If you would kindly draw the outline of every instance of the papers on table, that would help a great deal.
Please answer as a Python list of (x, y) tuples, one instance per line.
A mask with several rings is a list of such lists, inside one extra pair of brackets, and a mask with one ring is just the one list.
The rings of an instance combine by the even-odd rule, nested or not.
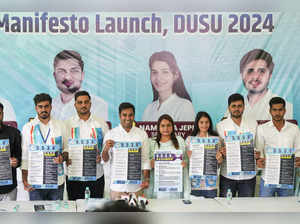
[(73, 181), (95, 181), (96, 179), (96, 172), (97, 164), (96, 166), (97, 148), (97, 143), (96, 139), (70, 139), (69, 142), (69, 157), (71, 160), (71, 165), (69, 165), (68, 170), (68, 180)]
[(155, 163), (154, 172), (154, 192), (183, 192), (183, 169), (182, 165), (183, 157), (183, 150), (157, 150), (154, 154)]
[(295, 160), (295, 149), (293, 148), (272, 148), (270, 147), (265, 150), (266, 154), (266, 160), (265, 165), (266, 163), (265, 172), (265, 178), (264, 176), (265, 186), (266, 186), (274, 188), (280, 188), (293, 189), (294, 183), (295, 168), (294, 164)]
[(28, 169), (28, 181), (30, 185), (34, 188), (39, 189), (58, 189), (58, 164), (54, 163), (54, 158), (58, 156), (59, 145), (36, 145), (32, 144), (29, 148)]
[(0, 141), (0, 186), (11, 185), (12, 183), (12, 169), (10, 163), (10, 148), (9, 139), (3, 139), (1, 140)]
[(111, 178), (113, 184), (142, 184), (141, 177), (142, 173), (141, 166), (141, 150), (142, 142), (115, 142), (114, 146), (112, 149), (112, 163), (113, 165), (111, 169)]
[(256, 175), (255, 166), (254, 143), (254, 141), (253, 134), (249, 133), (245, 133), (241, 134), (232, 134), (228, 136), (225, 137), (226, 153), (227, 176), (240, 175), (242, 174), (247, 175)]
[(191, 179), (191, 186), (192, 190), (200, 190), (203, 182), (205, 183), (204, 185), (208, 187), (215, 187), (217, 179), (217, 166), (216, 153), (218, 149), (219, 138), (215, 137), (202, 138), (198, 137), (191, 137), (190, 148), (192, 155), (190, 159), (189, 175)]

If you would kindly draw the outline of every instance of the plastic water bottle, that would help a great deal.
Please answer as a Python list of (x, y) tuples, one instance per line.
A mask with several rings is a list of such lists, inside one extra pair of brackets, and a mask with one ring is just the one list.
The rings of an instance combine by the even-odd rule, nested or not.
[(228, 205), (229, 204), (231, 204), (232, 198), (232, 194), (231, 189), (228, 189), (227, 192), (226, 197)]
[(90, 195), (91, 193), (89, 187), (86, 187), (85, 192), (85, 200), (89, 200), (90, 199)]

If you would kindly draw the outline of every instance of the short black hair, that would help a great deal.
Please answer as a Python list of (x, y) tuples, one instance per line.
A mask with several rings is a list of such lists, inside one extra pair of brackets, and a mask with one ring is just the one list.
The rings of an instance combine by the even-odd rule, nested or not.
[(0, 102), (0, 109), (2, 109), (3, 111), (4, 107), (3, 104)]
[(135, 109), (134, 105), (128, 102), (124, 102), (120, 104), (119, 107), (119, 114), (121, 114), (122, 110), (128, 109), (132, 108), (135, 115)]
[(50, 95), (45, 93), (42, 93), (35, 95), (34, 100), (33, 98), (35, 105), (36, 105), (41, 102), (45, 101), (49, 101), (50, 105), (52, 104), (52, 99)]
[(237, 93), (233, 93), (235, 94), (230, 95), (228, 99), (228, 105), (229, 107), (231, 103), (237, 101), (242, 101), (244, 105), (244, 98), (241, 94)]
[(284, 108), (285, 108), (286, 103), (284, 99), (280, 97), (273, 97), (269, 102), (270, 110), (272, 107), (272, 105), (277, 104), (283, 104)]
[(88, 96), (89, 99), (91, 99), (91, 98), (88, 92), (86, 91), (79, 91), (75, 93), (75, 102), (79, 96)]

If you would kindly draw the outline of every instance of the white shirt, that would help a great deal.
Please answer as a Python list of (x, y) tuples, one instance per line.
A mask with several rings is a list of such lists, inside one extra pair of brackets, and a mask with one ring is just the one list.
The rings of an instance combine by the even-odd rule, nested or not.
[(4, 106), (4, 110), (3, 112), (4, 114), (3, 121), (16, 121), (16, 117), (15, 112), (11, 104), (8, 100), (5, 99), (0, 97), (0, 101), (3, 105)]
[[(236, 134), (242, 134), (248, 132), (249, 132), (254, 135), (254, 139), (256, 135), (257, 123), (257, 122), (253, 120), (247, 119), (242, 118), (242, 120), (240, 126), (238, 126), (230, 117), (226, 119), (225, 119), (217, 124), (216, 128), (219, 135), (224, 141), (225, 137), (225, 132), (232, 131), (236, 131)], [(221, 175), (229, 179), (236, 180), (246, 180), (255, 177), (255, 175), (245, 175), (245, 174), (229, 176), (227, 174), (227, 163), (226, 159), (224, 159), (221, 165), (221, 167), (220, 171)]]
[[(60, 95), (59, 96), (54, 99), (53, 98), (52, 107), (52, 111), (51, 113), (53, 117), (54, 118), (58, 120), (65, 120), (69, 119), (76, 114), (77, 114), (76, 110), (74, 106), (75, 101), (74, 96), (71, 101), (65, 104), (62, 101)], [(108, 120), (108, 104), (101, 98), (97, 96), (93, 95), (91, 95), (91, 102), (92, 104), (91, 109), (91, 113), (104, 119), (104, 120)]]
[[(104, 135), (108, 132), (108, 126), (104, 120), (102, 118), (94, 116), (92, 113), (87, 121), (85, 121), (79, 118), (78, 114), (76, 114), (76, 115), (70, 118), (69, 120), (65, 121), (66, 131), (67, 141), (72, 138), (72, 128), (76, 128), (78, 127), (80, 131), (79, 132), (80, 135), (79, 138), (84, 139), (91, 139), (92, 129), (95, 128), (101, 128), (102, 130), (102, 135), (104, 139)], [(98, 163), (97, 164), (96, 177), (97, 179), (103, 176), (104, 173), (102, 164)], [(64, 151), (68, 152), (70, 147), (66, 147)]]
[[(58, 137), (62, 136), (62, 143), (63, 149), (64, 151), (65, 137), (65, 128), (64, 124), (60, 121), (52, 119), (52, 117), (51, 117), (49, 122), (45, 125), (39, 120), (37, 116), (32, 120), (32, 121), (25, 124), (22, 130), (22, 163), (21, 168), (24, 170), (28, 170), (28, 151), (30, 144), (34, 144), (31, 141), (31, 130), (34, 126), (39, 125), (43, 136), (45, 140), (47, 140), (45, 144), (50, 145), (52, 145), (52, 139)], [(58, 185), (60, 185), (64, 183), (64, 175), (60, 176), (59, 174), (58, 179)], [(47, 139), (46, 137), (49, 130), (49, 136)]]
[[(144, 170), (150, 170), (149, 151), (149, 146), (148, 137), (145, 131), (136, 127), (132, 127), (130, 131), (129, 132), (125, 131), (121, 124), (115, 128), (111, 130), (105, 135), (104, 140), (104, 147), (107, 140), (119, 141), (141, 142), (142, 144), (141, 161), (141, 169)], [(113, 184), (111, 180), (110, 184), (110, 190), (120, 192), (136, 192), (141, 189), (139, 184)], [(109, 159), (105, 164), (110, 166), (110, 170), (115, 165), (113, 162), (112, 155), (113, 157), (112, 149), (110, 149), (109, 154), (110, 158)]]
[[(272, 120), (272, 118), (269, 111), (270, 107), (269, 106), (269, 101), (274, 97), (278, 97), (278, 95), (274, 94), (268, 89), (267, 93), (257, 102), (252, 106), (250, 104), (247, 96), (244, 96), (245, 110), (244, 108), (243, 117), (244, 117), (248, 119), (257, 120)], [(285, 105), (286, 110), (285, 119), (293, 119), (293, 105), (290, 103), (286, 101), (286, 107)], [(226, 117), (230, 116), (228, 109), (227, 110), (224, 116)]]
[[(283, 127), (279, 132), (278, 130), (274, 125), (272, 121), (270, 121), (266, 123), (258, 126), (257, 130), (256, 145), (257, 150), (261, 152), (260, 156), (261, 158), (265, 158), (265, 149), (269, 147), (274, 148), (294, 148), (295, 150), (295, 155), (296, 157), (300, 157), (300, 132), (298, 126), (292, 123), (286, 121)], [(262, 175), (263, 180), (265, 174), (264, 169), (263, 168)]]
[(195, 117), (195, 112), (192, 104), (189, 100), (179, 97), (174, 93), (166, 99), (163, 103), (159, 104), (159, 100), (157, 100), (148, 105), (145, 110), (142, 119), (144, 121), (157, 121), (161, 115), (165, 114), (169, 114), (173, 119), (175, 121), (194, 121)]

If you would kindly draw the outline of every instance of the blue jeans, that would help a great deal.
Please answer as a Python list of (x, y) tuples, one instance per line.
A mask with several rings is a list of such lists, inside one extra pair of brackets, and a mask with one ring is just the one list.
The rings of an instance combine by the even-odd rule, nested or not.
[(217, 196), (217, 191), (216, 189), (214, 190), (193, 190), (191, 191), (191, 195), (199, 197), (212, 198), (218, 197)]
[(294, 190), (292, 189), (274, 188), (269, 187), (265, 186), (264, 187), (264, 182), (263, 178), (261, 178), (260, 187), (259, 196), (262, 197), (270, 197), (275, 196), (275, 193), (277, 193), (277, 196), (282, 197), (293, 196), (294, 194)]
[(246, 180), (233, 180), (220, 175), (220, 197), (226, 197), (226, 196), (228, 189), (231, 189), (232, 195), (234, 197), (235, 197), (237, 192), (238, 192), (238, 197), (254, 197), (255, 193), (256, 177)]
[(58, 189), (36, 189), (32, 191), (29, 192), (29, 197), (30, 201), (47, 200), (63, 200), (64, 184), (63, 184), (59, 186), (58, 185)]

